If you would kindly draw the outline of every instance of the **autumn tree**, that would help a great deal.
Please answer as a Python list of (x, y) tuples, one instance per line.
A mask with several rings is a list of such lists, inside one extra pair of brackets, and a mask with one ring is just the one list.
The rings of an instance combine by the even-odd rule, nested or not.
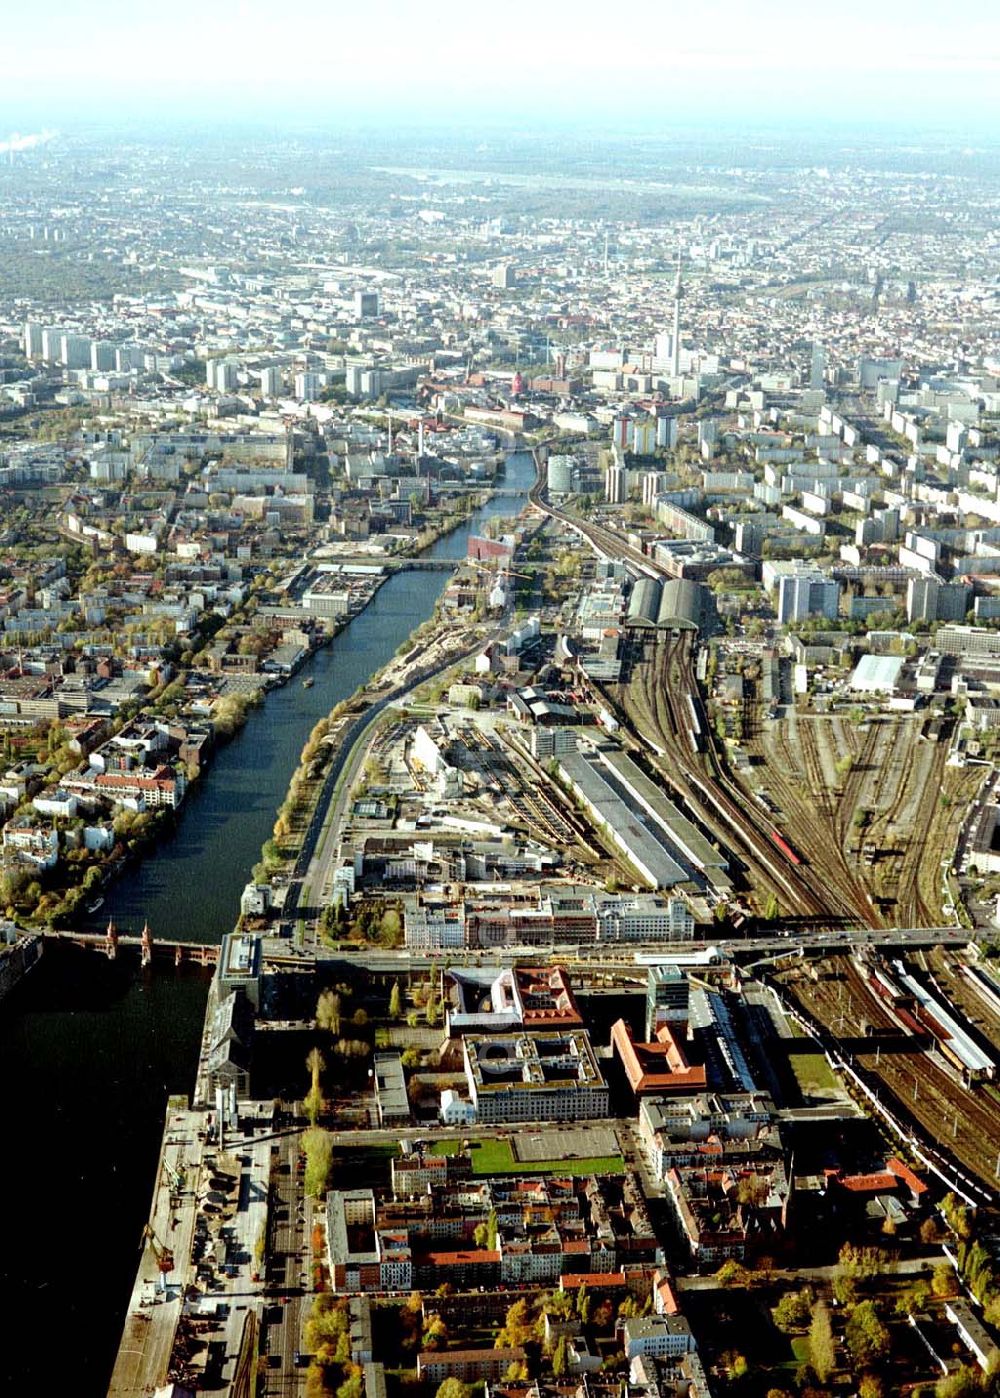
[(449, 1377), (442, 1381), (436, 1392), (435, 1398), (471, 1398), (471, 1390), (469, 1386), (457, 1378)]
[(564, 1376), (568, 1367), (567, 1344), (565, 1336), (560, 1336), (553, 1351), (551, 1362), (553, 1375), (557, 1378)]
[(811, 1365), (820, 1381), (825, 1383), (834, 1371), (835, 1365), (835, 1345), (829, 1311), (824, 1301), (818, 1301), (814, 1309), (809, 1334), (809, 1349)]
[(305, 1176), (305, 1191), (308, 1196), (316, 1197), (324, 1193), (328, 1186), (332, 1167), (333, 1139), (329, 1132), (313, 1127), (305, 1132), (302, 1138), (302, 1142), (306, 1157)]
[(341, 1028), (341, 997), (335, 992), (331, 990), (324, 990), (320, 995), (317, 1003), (316, 1014), (317, 1026), (333, 1035), (339, 1035)]
[(785, 1292), (773, 1310), (773, 1316), (777, 1328), (784, 1332), (805, 1327), (809, 1322), (811, 1313), (812, 1299), (811, 1294), (806, 1290)]
[(532, 1313), (528, 1299), (522, 1298), (513, 1303), (507, 1310), (504, 1324), (497, 1334), (495, 1347), (499, 1349), (520, 1347), (533, 1338), (535, 1331), (535, 1318)]
[(314, 1047), (307, 1057), (306, 1064), (311, 1076), (310, 1088), (304, 1100), (304, 1106), (311, 1125), (314, 1127), (322, 1110), (324, 1101), (321, 1085), (321, 1075), (325, 1068), (325, 1063), (322, 1055), (318, 1049)]
[(852, 1356), (860, 1365), (868, 1365), (886, 1357), (890, 1347), (890, 1333), (882, 1322), (873, 1301), (865, 1300), (856, 1305), (849, 1314), (845, 1330), (845, 1339)]

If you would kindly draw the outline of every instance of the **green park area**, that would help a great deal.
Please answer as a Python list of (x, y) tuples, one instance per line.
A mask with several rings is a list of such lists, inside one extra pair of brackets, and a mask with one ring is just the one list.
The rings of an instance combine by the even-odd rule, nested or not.
[[(478, 1176), (502, 1175), (511, 1173), (528, 1174), (549, 1174), (558, 1173), (574, 1176), (596, 1174), (620, 1174), (625, 1171), (621, 1155), (524, 1162), (516, 1160), (508, 1139), (486, 1139), (469, 1141), (474, 1174)], [(436, 1142), (432, 1152), (439, 1154), (458, 1154), (462, 1144), (455, 1139)]]

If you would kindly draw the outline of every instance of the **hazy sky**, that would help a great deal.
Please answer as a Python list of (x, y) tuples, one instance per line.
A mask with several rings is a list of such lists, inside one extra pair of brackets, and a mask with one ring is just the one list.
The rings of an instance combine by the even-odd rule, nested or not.
[(628, 119), (738, 117), (747, 120), (785, 116), (792, 123), (838, 115), (849, 121), (969, 120), (986, 129), (1000, 126), (1000, 29), (996, 0), (967, 0), (953, 7), (926, 0), (838, 0), (821, 6), (813, 0), (668, 0), (543, 0), (539, 3), (477, 4), (470, 0), (360, 0), (167, 0), (47, 0), (43, 17), (33, 5), (6, 6), (0, 34), (0, 124), (17, 131), (48, 122), (117, 120), (149, 113), (329, 117), (398, 114), (404, 119), (492, 116), (574, 118), (587, 115)]

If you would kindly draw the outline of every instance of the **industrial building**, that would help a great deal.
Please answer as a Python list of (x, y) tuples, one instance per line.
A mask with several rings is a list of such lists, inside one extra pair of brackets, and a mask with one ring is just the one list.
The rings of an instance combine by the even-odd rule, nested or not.
[(902, 657), (867, 655), (862, 657), (852, 674), (849, 683), (850, 691), (857, 693), (894, 694), (898, 686), (899, 678), (905, 662)]
[(678, 861), (664, 831), (648, 820), (634, 801), (630, 799), (593, 752), (579, 751), (559, 758), (559, 776), (580, 800), (591, 818), (622, 851), (644, 880), (653, 888), (668, 888), (688, 880), (689, 874)]

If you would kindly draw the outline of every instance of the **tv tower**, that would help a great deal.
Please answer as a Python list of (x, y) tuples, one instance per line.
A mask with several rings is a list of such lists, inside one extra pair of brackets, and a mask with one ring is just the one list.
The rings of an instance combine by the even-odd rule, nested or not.
[(671, 348), (671, 374), (674, 379), (678, 378), (680, 374), (680, 309), (682, 296), (681, 257), (680, 249), (678, 249), (676, 267), (676, 273), (674, 291), (673, 322), (673, 328)]

